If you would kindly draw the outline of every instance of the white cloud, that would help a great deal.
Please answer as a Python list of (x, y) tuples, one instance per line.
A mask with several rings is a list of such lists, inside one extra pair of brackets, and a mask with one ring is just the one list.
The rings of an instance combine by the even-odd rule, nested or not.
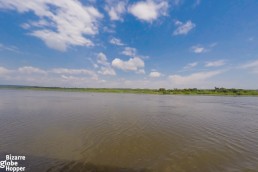
[(29, 74), (46, 74), (47, 72), (41, 69), (30, 66), (26, 66), (18, 68), (18, 70), (20, 73)]
[(100, 52), (97, 56), (97, 62), (100, 66), (101, 64), (100, 71), (99, 69), (98, 73), (104, 75), (108, 75), (115, 76), (116, 74), (116, 73), (113, 68), (112, 68), (110, 64), (107, 60), (107, 58), (105, 54), (101, 52), (101, 54)]
[(176, 29), (173, 33), (173, 35), (185, 35), (189, 33), (190, 31), (196, 27), (196, 24), (192, 23), (192, 21), (188, 20), (188, 21), (184, 23), (180, 21), (176, 20), (178, 21), (175, 21), (175, 25), (178, 27)]
[(214, 49), (215, 45), (216, 47), (218, 43), (215, 42), (210, 44), (206, 46), (204, 46), (199, 44), (195, 45), (190, 48), (191, 51), (197, 54), (205, 53), (211, 51), (213, 47)]
[(210, 78), (220, 74), (224, 71), (221, 70), (216, 70), (218, 71), (213, 71), (203, 72), (193, 73), (187, 76), (175, 75), (170, 75), (169, 78), (172, 82), (173, 84), (178, 85), (190, 86), (196, 84), (200, 84), (200, 82), (206, 81)]
[(140, 20), (145, 20), (143, 21), (151, 22), (155, 20), (159, 17), (163, 15), (163, 16), (167, 14), (168, 4), (169, 3), (165, 0), (159, 1), (159, 2), (152, 0), (148, 0), (144, 1), (140, 1), (130, 6), (128, 10), (129, 12)]
[(151, 73), (150, 71), (149, 77), (156, 78), (161, 77), (162, 74), (161, 73), (156, 71), (152, 71)]
[(194, 63), (190, 63), (186, 65), (183, 69), (186, 70), (188, 70), (198, 65), (198, 62), (192, 62)]
[(205, 67), (217, 67), (225, 65), (225, 60), (216, 60), (218, 61), (214, 61), (206, 62)]
[(1, 82), (5, 83), (6, 84), (16, 84), (29, 85), (48, 86), (75, 87), (79, 86), (80, 87), (94, 87), (98, 86), (98, 84), (102, 83), (102, 81), (94, 71), (92, 71), (85, 69), (74, 69), (60, 68), (56, 68), (48, 70), (44, 70), (36, 67), (30, 66), (24, 66), (16, 69), (9, 69), (2, 67), (0, 67), (0, 76)]
[(127, 1), (119, 0), (121, 1), (115, 0), (106, 0), (107, 5), (106, 3), (105, 9), (107, 12), (111, 20), (118, 20), (122, 21), (123, 20), (122, 18), (123, 14), (127, 11), (126, 10)]
[(94, 80), (98, 80), (98, 76), (94, 71), (86, 69), (80, 69), (64, 68), (55, 68), (50, 70), (49, 69), (49, 73), (52, 73), (57, 74), (63, 76), (69, 76), (71, 78), (80, 78), (85, 79), (85, 77), (89, 76), (90, 78), (90, 79)]
[(240, 67), (242, 68), (251, 70), (253, 73), (258, 73), (258, 60), (256, 60), (251, 62), (250, 62), (243, 65)]
[(196, 45), (191, 47), (191, 51), (198, 54), (204, 53), (208, 51), (209, 50), (204, 47), (200, 45)]
[(55, 24), (52, 22), (50, 22), (44, 19), (40, 19), (39, 21), (30, 21), (26, 23), (24, 23), (20, 26), (24, 29), (28, 29), (36, 27), (39, 28), (48, 27), (50, 26), (55, 27)]
[(139, 70), (135, 72), (138, 74), (145, 74), (145, 70), (143, 69), (139, 69)]
[[(65, 75), (61, 75), (61, 80), (62, 78), (61, 82), (62, 81), (72, 82), (72, 85), (83, 85), (81, 84), (86, 83), (90, 81), (90, 82), (95, 81), (93, 82), (97, 82), (100, 80), (97, 78), (93, 78), (95, 77), (91, 78), (81, 77), (75, 76)], [(59, 79), (58, 77), (57, 79)]]
[(106, 26), (105, 26), (102, 28), (103, 32), (111, 33), (115, 33), (116, 32), (114, 27), (110, 26), (112, 27)]
[(93, 67), (96, 68), (100, 67), (96, 64), (94, 63), (93, 63)]
[(132, 71), (139, 72), (143, 67), (144, 69), (144, 61), (141, 59), (137, 57), (133, 57), (135, 58), (131, 58), (127, 61), (124, 61), (118, 58), (115, 58), (112, 62), (112, 66), (119, 69), (126, 71)]
[(105, 54), (101, 52), (97, 55), (97, 63), (103, 65), (107, 65), (110, 63), (107, 62), (107, 58)]
[[(53, 69), (45, 70), (47, 69), (40, 69), (47, 72), (47, 74), (38, 74), (36, 75), (19, 72), (19, 68), (13, 69), (6, 68), (4, 67), (0, 67), (0, 83), (8, 85), (32, 85), (45, 86), (68, 87), (81, 87), (85, 88), (89, 87), (124, 88), (187, 88), (214, 88), (214, 86), (224, 87), (231, 88), (237, 87), (250, 89), (256, 89), (258, 85), (255, 79), (256, 76), (243, 78), (235, 78), (236, 80), (222, 76), (223, 71), (224, 72), (228, 70), (220, 70), (201, 72), (194, 73), (186, 75), (172, 75), (168, 78), (164, 79), (157, 79), (154, 83), (152, 78), (146, 77), (141, 77), (137, 79), (129, 79), (117, 77), (113, 78), (109, 80), (103, 80), (95, 71), (91, 71), (93, 75), (88, 75), (84, 74), (86, 69), (70, 69), (62, 70), (56, 73), (52, 73)], [(246, 64), (242, 66), (249, 70), (258, 69), (258, 62), (254, 61)], [(143, 67), (134, 72), (137, 73), (144, 72)], [(66, 69), (64, 68), (54, 68), (57, 69)], [(221, 74), (218, 78), (214, 77)]]
[(112, 67), (110, 66), (104, 66), (106, 67), (103, 66), (99, 68), (101, 69), (97, 72), (100, 74), (104, 75), (108, 75), (115, 76), (116, 74), (116, 73)]
[(76, 69), (60, 68), (55, 68), (49, 71), (52, 73), (59, 74), (74, 75), (85, 75), (96, 76), (95, 72), (90, 70), (84, 69)]
[(11, 70), (7, 69), (8, 68), (2, 67), (0, 65), (0, 76), (7, 74), (11, 72)]
[(0, 51), (3, 50), (9, 51), (17, 53), (20, 53), (19, 49), (17, 47), (13, 46), (8, 46), (0, 43)]
[(127, 47), (125, 47), (122, 53), (123, 54), (131, 57), (135, 56), (137, 51), (136, 50), (135, 48)]
[(124, 45), (120, 39), (116, 38), (112, 38), (111, 40), (110, 38), (110, 43), (115, 45), (122, 46)]
[[(129, 88), (127, 87), (136, 88), (144, 88), (150, 87), (149, 81), (145, 80), (127, 80), (120, 78), (118, 78), (107, 81), (100, 78), (93, 71), (89, 72), (91, 70), (81, 69), (77, 69), (57, 68), (46, 70), (40, 69), (47, 72), (47, 75), (43, 74), (39, 76), (40, 75), (32, 75), (34, 74), (29, 75), (25, 73), (19, 72), (19, 68), (20, 69), (24, 67), (20, 67), (12, 70), (4, 67), (0, 67), (0, 82), (4, 84), (24, 85), (41, 86), (65, 87), (74, 87), (91, 88), (104, 87), (109, 88), (107, 87), (118, 88)], [(144, 69), (141, 69), (136, 72), (143, 73)], [(30, 66), (33, 68), (38, 69), (40, 68)], [(92, 74), (94, 75), (81, 75), (84, 74)]]
[[(103, 17), (101, 13), (95, 8), (91, 6), (86, 6), (82, 5), (80, 1), (76, 0), (62, 0), (57, 1), (47, 0), (42, 0), (32, 1), (24, 3), (23, 1), (17, 0), (0, 0), (0, 8), (5, 9), (15, 10), (21, 13), (33, 12), (40, 20), (33, 23), (30, 22), (22, 26), (26, 28), (34, 28), (30, 33), (30, 35), (37, 37), (43, 40), (48, 47), (56, 49), (61, 51), (65, 51), (70, 46), (90, 46), (94, 45), (92, 41), (84, 36), (87, 35), (94, 35), (98, 33), (98, 21)], [(43, 17), (46, 20), (43, 23)]]

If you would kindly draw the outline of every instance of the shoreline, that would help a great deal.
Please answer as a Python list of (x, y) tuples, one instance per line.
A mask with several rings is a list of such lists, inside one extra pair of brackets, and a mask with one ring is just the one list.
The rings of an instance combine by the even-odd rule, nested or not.
[(29, 86), (20, 86), (2, 85), (1, 87), (0, 85), (0, 90), (6, 89), (13, 90), (23, 90), (44, 91), (55, 91), (72, 92), (76, 92), (97, 93), (108, 93), (129, 94), (139, 94), (160, 95), (175, 95), (196, 96), (225, 96), (244, 97), (246, 96), (251, 97), (258, 97), (258, 90), (254, 90), (234, 89), (219, 88), (211, 89), (198, 89), (194, 88), (184, 89), (169, 89), (167, 90), (163, 88), (157, 89), (141, 89), (119, 88), (71, 88), (55, 87), (51, 87)]

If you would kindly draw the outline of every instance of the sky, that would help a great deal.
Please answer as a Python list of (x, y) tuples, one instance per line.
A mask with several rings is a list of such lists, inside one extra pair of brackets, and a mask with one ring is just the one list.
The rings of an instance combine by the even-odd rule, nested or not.
[(202, 89), (218, 87), (252, 89), (258, 89), (258, 0), (252, 0), (134, 0), (35, 0), (31, 1), (11, 0), (0, 0), (0, 85), (21, 85), (44, 86), (73, 87), (139, 88), (198, 88)]

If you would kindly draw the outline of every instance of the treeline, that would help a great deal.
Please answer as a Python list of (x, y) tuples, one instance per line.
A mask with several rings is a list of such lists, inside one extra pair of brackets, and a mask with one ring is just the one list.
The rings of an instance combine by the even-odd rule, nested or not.
[(220, 88), (216, 87), (213, 89), (199, 89), (195, 88), (181, 89), (169, 89), (161, 88), (157, 91), (163, 94), (189, 94), (196, 95), (194, 94), (207, 95), (258, 95), (258, 90), (249, 90), (243, 89), (229, 88), (231, 89), (225, 88)]
[(200, 89), (194, 88), (180, 89), (174, 88), (176, 89), (167, 89), (163, 88), (155, 89), (140, 89), (120, 88), (75, 88), (55, 87), (48, 87), (30, 86), (26, 86), (6, 85), (0, 85), (0, 89), (25, 89), (29, 90), (50, 91), (61, 91), (82, 92), (92, 92), (113, 93), (125, 93), (146, 94), (156, 94), (177, 95), (232, 95), (239, 96), (243, 95), (258, 96), (258, 90), (249, 90), (243, 89), (229, 88), (231, 89), (225, 88), (220, 88), (216, 87), (213, 89)]

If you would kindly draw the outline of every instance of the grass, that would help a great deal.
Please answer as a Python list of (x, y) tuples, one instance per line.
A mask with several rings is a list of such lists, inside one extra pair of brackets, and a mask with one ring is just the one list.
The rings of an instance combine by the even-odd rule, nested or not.
[(214, 89), (198, 89), (194, 88), (184, 89), (167, 89), (163, 88), (157, 89), (139, 89), (109, 88), (73, 88), (53, 87), (48, 87), (28, 86), (27, 86), (5, 85), (1, 85), (0, 89), (10, 89), (29, 90), (50, 91), (57, 91), (78, 92), (90, 92), (111, 93), (127, 93), (140, 94), (144, 94), (175, 95), (221, 95), (242, 96), (258, 96), (258, 90), (250, 90), (231, 88), (232, 89), (223, 88), (219, 88), (215, 87)]

